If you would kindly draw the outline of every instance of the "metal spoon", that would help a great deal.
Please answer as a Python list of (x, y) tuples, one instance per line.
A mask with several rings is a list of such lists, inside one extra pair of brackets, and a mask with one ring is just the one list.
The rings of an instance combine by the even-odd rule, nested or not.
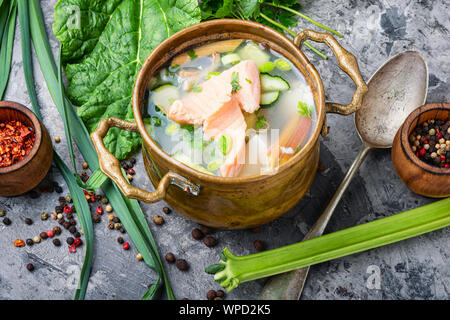
[[(428, 69), (425, 61), (419, 52), (407, 51), (395, 56), (385, 63), (372, 77), (368, 83), (368, 91), (364, 98), (361, 108), (355, 114), (355, 125), (362, 142), (362, 146), (356, 158), (349, 169), (340, 185), (322, 214), (303, 240), (307, 240), (322, 235), (336, 207), (369, 150), (376, 148), (391, 148), (397, 130), (412, 111), (425, 103), (428, 86)], [(310, 268), (307, 267), (272, 277), (268, 280), (259, 296), (263, 300), (299, 300)]]

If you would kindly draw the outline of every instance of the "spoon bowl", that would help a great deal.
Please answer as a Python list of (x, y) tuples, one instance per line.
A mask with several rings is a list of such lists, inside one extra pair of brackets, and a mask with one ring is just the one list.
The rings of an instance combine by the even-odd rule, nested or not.
[(355, 114), (355, 125), (361, 140), (365, 141), (368, 145), (374, 148), (391, 148), (396, 132), (411, 112), (421, 105), (425, 104), (426, 94), (428, 87), (428, 71), (426, 63), (420, 53), (413, 51), (406, 51), (395, 56), (381, 66), (371, 78), (368, 83), (369, 90), (364, 97), (361, 107)]

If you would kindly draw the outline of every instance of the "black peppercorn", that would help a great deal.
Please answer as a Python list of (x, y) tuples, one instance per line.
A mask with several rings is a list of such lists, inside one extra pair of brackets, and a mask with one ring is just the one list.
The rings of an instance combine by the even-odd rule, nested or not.
[(68, 229), (71, 234), (75, 234), (73, 233), (77, 232), (77, 230), (75, 226), (70, 226), (69, 229)]
[(76, 224), (76, 220), (72, 218), (73, 219), (69, 219), (70, 224), (73, 226), (77, 225)]
[(10, 223), (12, 223), (10, 219), (6, 217), (6, 218), (3, 219), (3, 223), (8, 226), (12, 224)]
[(207, 300), (212, 300), (217, 296), (215, 291), (213, 290), (209, 290), (207, 293), (206, 298), (207, 296)]
[(28, 239), (27, 238), (26, 243), (28, 246), (31, 246), (35, 243), (34, 242), (32, 239)]
[(118, 241), (119, 244), (124, 244), (124, 239), (122, 237), (118, 237), (117, 241)]
[(66, 230), (70, 228), (71, 226), (70, 222), (66, 221), (64, 221), (63, 224), (63, 226)]
[(66, 240), (66, 241), (68, 245), (72, 245), (74, 242), (74, 238), (70, 237), (69, 236)]
[(41, 232), (40, 234), (40, 238), (44, 240), (48, 238), (48, 236), (46, 232)]
[(124, 161), (124, 162), (121, 163), (121, 165), (124, 170), (128, 170), (129, 168), (129, 164), (128, 163)]
[(186, 260), (182, 259), (177, 259), (175, 263), (178, 270), (179, 269), (180, 271), (184, 271), (188, 270), (189, 266), (188, 262)]
[(67, 219), (72, 219), (73, 217), (73, 213), (69, 212), (71, 213), (67, 213), (66, 216)]
[(124, 228), (122, 227), (120, 227), (119, 230), (121, 233), (125, 233), (126, 232)]
[(66, 222), (70, 225), (71, 224), (66, 221), (65, 220), (63, 217), (62, 219), (58, 219), (58, 223), (61, 225), (62, 225), (67, 229), (65, 226)]
[(59, 194), (63, 192), (62, 186), (61, 188), (58, 184), (57, 186), (54, 187), (55, 192), (59, 193)]
[(108, 224), (108, 228), (112, 230), (114, 229), (114, 223), (113, 222), (109, 222)]
[(59, 239), (55, 238), (56, 239), (52, 239), (54, 240), (52, 241), (54, 245), (58, 247), (61, 246), (61, 243)]
[(100, 223), (101, 221), (101, 219), (100, 215), (99, 215), (96, 213), (95, 213), (92, 218), (94, 223)]
[(31, 264), (27, 264), (26, 269), (27, 267), (27, 270), (31, 272), (35, 270), (33, 269), (35, 269), (33, 264), (29, 263)]
[(32, 225), (33, 223), (32, 219), (28, 218), (27, 219), (26, 217), (25, 222), (27, 225)]
[(173, 253), (170, 252), (166, 254), (165, 257), (166, 261), (170, 263), (176, 262), (175, 261), (175, 257)]
[(53, 231), (55, 235), (60, 235), (62, 231), (60, 227), (56, 226), (53, 228)]
[(200, 240), (204, 235), (200, 229), (196, 228), (194, 229), (193, 229), (191, 233), (193, 238), (196, 240)]
[(225, 294), (226, 293), (222, 290), (218, 290), (216, 293), (217, 297), (224, 298)]
[(264, 247), (264, 243), (260, 240), (255, 240), (253, 244), (255, 249), (258, 251), (263, 251), (265, 246)]
[(114, 217), (112, 221), (115, 223), (120, 223), (120, 219), (118, 217)]
[(172, 210), (168, 207), (164, 207), (163, 210), (164, 213), (166, 214), (170, 214)]
[(217, 241), (214, 237), (210, 236), (209, 236), (205, 238), (204, 239), (204, 244), (208, 247), (215, 247), (213, 246), (217, 245)]
[(130, 160), (130, 164), (135, 165), (136, 163), (136, 159), (134, 158), (130, 158), (129, 162)]
[(75, 232), (74, 237), (77, 238), (81, 238), (81, 236), (80, 232)]

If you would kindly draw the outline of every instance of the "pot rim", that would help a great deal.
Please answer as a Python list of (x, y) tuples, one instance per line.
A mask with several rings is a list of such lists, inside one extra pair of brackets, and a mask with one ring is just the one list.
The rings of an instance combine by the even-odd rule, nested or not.
[(19, 112), (29, 119), (35, 131), (35, 141), (32, 148), (29, 152), (23, 159), (16, 163), (10, 166), (6, 167), (0, 168), (0, 175), (8, 174), (19, 170), (30, 162), (37, 154), (41, 144), (42, 140), (42, 130), (40, 121), (32, 111), (26, 107), (18, 103), (10, 101), (0, 101), (0, 110), (9, 108)]
[[(200, 180), (215, 183), (223, 183), (228, 184), (254, 182), (266, 179), (272, 176), (278, 175), (292, 167), (311, 151), (320, 135), (325, 117), (325, 102), (324, 89), (321, 77), (313, 65), (304, 54), (293, 42), (284, 35), (269, 27), (256, 22), (233, 19), (218, 19), (200, 23), (181, 30), (166, 39), (155, 48), (145, 60), (140, 69), (134, 84), (132, 102), (134, 116), (140, 133), (146, 145), (150, 146), (153, 151), (171, 165), (180, 168), (184, 171)], [(247, 28), (242, 31), (249, 31), (247, 27), (261, 29), (277, 38), (286, 45), (292, 55), (299, 57), (299, 62), (311, 73), (310, 77), (314, 77), (317, 83), (317, 94), (319, 105), (315, 105), (317, 116), (317, 122), (314, 130), (307, 143), (296, 155), (280, 166), (274, 174), (262, 175), (256, 175), (240, 177), (224, 177), (203, 173), (192, 168), (179, 161), (176, 160), (160, 148), (152, 139), (145, 128), (142, 116), (139, 96), (142, 86), (146, 87), (149, 77), (145, 77), (145, 72), (151, 60), (162, 52), (169, 52), (171, 42), (178, 37), (191, 32), (200, 26), (217, 25), (238, 25)]]
[(403, 151), (411, 162), (418, 167), (427, 172), (438, 175), (450, 175), (450, 168), (441, 168), (433, 166), (421, 160), (414, 154), (412, 150), (409, 146), (409, 133), (413, 128), (413, 123), (416, 122), (415, 126), (419, 124), (421, 115), (427, 112), (435, 110), (441, 110), (450, 111), (450, 104), (444, 103), (432, 103), (421, 106), (415, 110), (407, 117), (405, 121), (401, 127), (401, 137), (400, 135), (401, 146)]

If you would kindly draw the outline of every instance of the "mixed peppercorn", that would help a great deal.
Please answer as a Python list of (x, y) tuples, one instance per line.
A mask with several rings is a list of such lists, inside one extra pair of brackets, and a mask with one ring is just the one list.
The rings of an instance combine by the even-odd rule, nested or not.
[(0, 167), (8, 167), (24, 159), (31, 150), (35, 141), (35, 134), (34, 129), (25, 125), (19, 121), (0, 122)]
[(430, 119), (416, 126), (409, 137), (410, 144), (412, 150), (418, 158), (427, 163), (434, 166), (444, 168), (450, 168), (450, 119), (440, 120), (442, 119)]

